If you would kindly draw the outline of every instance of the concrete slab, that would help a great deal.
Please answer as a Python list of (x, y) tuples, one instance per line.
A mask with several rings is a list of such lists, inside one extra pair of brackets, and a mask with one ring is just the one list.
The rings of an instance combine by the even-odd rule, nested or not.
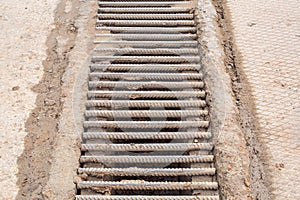
[(266, 171), (267, 180), (270, 187), (270, 195), (271, 199), (300, 199), (300, 187), (298, 183), (300, 182), (299, 170), (300, 150), (299, 144), (300, 140), (300, 81), (300, 5), (300, 1), (296, 0), (284, 1), (286, 0), (268, 0), (264, 1), (256, 0), (228, 0), (227, 4), (231, 17), (234, 34), (237, 48), (241, 55), (241, 67), (245, 74), (251, 87), (252, 92), (251, 96), (254, 98), (256, 105), (256, 115), (260, 128), (258, 132), (258, 138), (263, 147), (262, 151), (263, 161)]
[(17, 163), (17, 159), (21, 154), (24, 148), (24, 138), (26, 135), (25, 124), (30, 112), (35, 106), (36, 93), (31, 90), (34, 85), (38, 83), (43, 74), (43, 67), (42, 62), (45, 58), (47, 48), (45, 43), (48, 36), (53, 28), (54, 13), (58, 0), (51, 1), (49, 0), (26, 0), (22, 1), (0, 1), (0, 58), (0, 99), (1, 103), (0, 108), (1, 113), (0, 118), (1, 123), (0, 130), (0, 172), (1, 176), (0, 181), (0, 199), (13, 199), (17, 196), (18, 189), (16, 186), (17, 179), (16, 174), (18, 172)]

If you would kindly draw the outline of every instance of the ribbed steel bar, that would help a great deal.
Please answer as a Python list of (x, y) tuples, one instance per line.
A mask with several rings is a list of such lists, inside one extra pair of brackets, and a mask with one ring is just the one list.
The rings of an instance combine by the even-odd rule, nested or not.
[[(139, 40), (146, 41), (170, 41), (183, 40), (187, 40), (185, 41), (191, 40), (197, 36), (190, 34), (127, 34), (121, 33), (123, 34), (97, 34), (96, 36), (99, 40), (99, 38), (103, 38), (108, 39), (106, 38), (117, 40), (137, 41), (141, 41)], [(197, 51), (199, 50), (195, 48), (192, 50), (197, 50)]]
[(200, 60), (199, 56), (93, 56), (92, 58), (92, 62), (105, 61), (123, 62), (134, 63), (142, 63), (146, 62), (155, 63), (196, 63), (200, 62)]
[(206, 102), (203, 100), (88, 100), (86, 104), (87, 107), (112, 107), (117, 108), (122, 107), (133, 108), (131, 107), (139, 108), (143, 108), (147, 107), (154, 108), (186, 108), (191, 107), (197, 109), (206, 106)]
[(163, 110), (165, 111), (159, 110), (146, 110), (148, 111), (142, 110), (92, 110), (88, 110), (85, 112), (85, 116), (88, 117), (97, 117), (95, 116), (102, 117), (112, 117), (116, 118), (121, 117), (119, 118), (130, 117), (138, 117), (143, 118), (141, 117), (160, 118), (172, 117), (170, 118), (197, 117), (209, 115), (207, 110), (202, 110), (198, 109), (200, 110)]
[(81, 146), (81, 150), (84, 151), (110, 151), (108, 152), (115, 151), (182, 151), (201, 150), (208, 150), (206, 151), (212, 150), (213, 147), (211, 143), (161, 143), (157, 144), (153, 143), (150, 143), (146, 144), (82, 144)]
[(194, 27), (129, 27), (98, 27), (100, 26), (96, 27), (96, 30), (107, 31), (109, 31), (121, 33), (161, 33), (194, 33), (196, 32), (196, 28)]
[[(109, 52), (117, 54), (156, 54), (160, 55), (169, 54), (181, 55), (184, 54), (199, 54), (198, 49), (194, 48), (183, 48), (179, 49), (169, 48), (152, 48), (154, 49), (146, 48), (95, 48), (94, 51), (103, 53), (104, 52)], [(161, 40), (161, 37), (159, 37), (157, 38)], [(178, 38), (180, 41), (180, 37), (178, 37)], [(181, 38), (182, 39), (184, 39), (184, 37)], [(153, 40), (153, 38), (150, 39)], [(139, 37), (141, 36), (140, 34)]]
[(97, 20), (97, 24), (99, 25), (114, 26), (170, 26), (174, 27), (179, 26), (191, 26), (195, 23), (194, 22), (193, 20)]
[[(101, 1), (108, 2), (138, 2), (138, 0), (98, 0), (98, 2), (103, 2)], [(183, 2), (181, 1), (190, 2), (194, 0), (192, 0), (162, 0), (165, 2), (181, 2), (179, 1)], [(161, 0), (139, 0), (139, 2), (158, 2)]]
[(166, 19), (170, 20), (171, 19), (175, 20), (182, 19), (193, 19), (193, 14), (186, 13), (182, 14), (183, 13), (177, 14), (154, 14), (150, 13), (144, 14), (107, 14), (102, 13), (97, 15), (99, 19), (126, 19), (130, 20), (139, 19), (145, 20), (143, 19), (152, 19), (156, 20), (161, 19)]
[(89, 91), (88, 93), (88, 97), (91, 98), (97, 98), (95, 97), (104, 98), (115, 98), (113, 99), (121, 98), (130, 99), (128, 98), (135, 99), (139, 98), (158, 99), (168, 99), (175, 98), (179, 99), (188, 98), (202, 98), (206, 95), (205, 91), (199, 91), (193, 90), (195, 91), (104, 91), (98, 90), (100, 91)]
[[(98, 0), (98, 2), (103, 2), (101, 1), (110, 2), (138, 2), (138, 0)], [(192, 0), (162, 0), (165, 2), (181, 2), (179, 1), (183, 2), (181, 1), (190, 2), (194, 0)], [(139, 0), (139, 2), (158, 2), (161, 0)]]
[(83, 138), (87, 140), (92, 139), (129, 139), (127, 140), (136, 139), (134, 140), (143, 139), (153, 139), (157, 140), (172, 139), (192, 139), (197, 138), (204, 139), (208, 139), (212, 137), (212, 134), (209, 132), (84, 132), (82, 136)]
[(140, 129), (159, 128), (208, 128), (209, 124), (209, 121), (85, 121), (84, 123), (84, 127), (87, 128), (136, 128)]
[(102, 45), (100, 46), (103, 47), (103, 45), (114, 45), (118, 47), (133, 47), (138, 48), (136, 47), (151, 48), (160, 48), (158, 47), (165, 48), (172, 48), (191, 47), (195, 47), (199, 44), (195, 41), (125, 41), (119, 40), (121, 41), (107, 40), (108, 41), (103, 40), (100, 41), (94, 41), (95, 45), (96, 44)]
[(97, 81), (91, 81), (89, 82), (89, 86), (92, 90), (92, 88), (114, 88), (114, 90), (123, 89), (121, 88), (134, 89), (144, 89), (148, 88), (153, 89), (157, 89), (166, 88), (174, 90), (175, 89), (180, 90), (178, 89), (197, 88), (199, 89), (203, 88), (204, 84), (202, 81), (198, 81), (180, 82), (170, 82), (154, 81), (156, 82), (150, 81), (152, 82), (146, 81)]
[(207, 175), (211, 176), (215, 174), (216, 170), (215, 168), (140, 168), (135, 167), (131, 168), (79, 168), (78, 172), (81, 174), (85, 173), (86, 174), (94, 176), (112, 175), (115, 176), (196, 176), (196, 175), (200, 176)]
[(154, 182), (140, 181), (136, 180), (138, 181), (125, 181), (121, 182), (105, 181), (84, 181), (80, 182), (77, 184), (78, 188), (82, 189), (87, 188), (93, 189), (93, 187), (100, 188), (105, 188), (121, 190), (187, 190), (200, 189), (215, 190), (218, 188), (218, 184), (215, 182)]
[(130, 7), (126, 8), (122, 7), (100, 7), (98, 10), (99, 13), (187, 13), (191, 12), (192, 9), (187, 7), (145, 7), (147, 8), (139, 7)]
[(115, 80), (156, 80), (163, 81), (161, 80), (174, 81), (201, 80), (203, 76), (202, 73), (136, 73), (128, 72), (124, 73), (120, 72), (91, 72), (90, 74), (90, 78), (97, 78)]
[(198, 195), (184, 196), (179, 195), (175, 196), (174, 195), (170, 196), (164, 196), (162, 195), (158, 196), (152, 195), (154, 196), (140, 195), (135, 195), (137, 196), (132, 195), (128, 196), (124, 195), (120, 196), (110, 195), (111, 196), (103, 195), (88, 195), (82, 196), (78, 195), (77, 197), (76, 195), (76, 200), (219, 200), (219, 197), (217, 196), (202, 196)]
[(92, 71), (116, 71), (123, 72), (121, 71), (140, 72), (154, 72), (158, 73), (163, 72), (173, 72), (190, 71), (194, 71), (198, 72), (201, 68), (200, 64), (149, 64), (92, 64), (91, 67), (90, 67)]
[(174, 163), (201, 163), (203, 162), (208, 163), (213, 162), (214, 156), (212, 155), (186, 156), (188, 155), (168, 156), (131, 156), (125, 155), (127, 156), (81, 156), (80, 161), (80, 162), (85, 163), (169, 163), (167, 164)]
[(148, 7), (162, 6), (179, 5), (187, 5), (191, 3), (192, 2), (180, 1), (171, 1), (173, 2), (167, 1), (161, 1), (157, 2), (149, 1), (130, 1), (126, 2), (118, 1), (120, 2), (114, 1), (115, 2), (109, 1), (98, 1), (99, 5), (103, 7), (104, 6), (124, 7), (143, 7), (150, 6)]
[[(156, 41), (163, 41), (190, 40), (196, 38), (196, 35), (188, 34), (148, 34), (150, 33), (144, 34), (127, 34), (121, 33), (123, 34), (97, 34), (96, 37), (99, 38), (105, 38), (107, 41), (107, 38), (115, 40), (119, 40), (136, 41), (141, 41), (139, 40), (145, 41), (149, 40)], [(199, 49), (194, 48), (197, 50)]]

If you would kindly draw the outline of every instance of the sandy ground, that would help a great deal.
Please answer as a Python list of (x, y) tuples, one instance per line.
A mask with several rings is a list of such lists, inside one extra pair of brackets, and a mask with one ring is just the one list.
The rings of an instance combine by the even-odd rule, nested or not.
[(53, 27), (54, 13), (58, 0), (37, 0), (11, 1), (1, 0), (0, 3), (0, 83), (0, 102), (1, 100), (0, 110), (1, 114), (0, 119), (1, 123), (0, 130), (0, 172), (1, 176), (0, 181), (0, 199), (13, 199), (17, 196), (18, 189), (16, 186), (17, 179), (16, 174), (18, 172), (17, 163), (17, 159), (21, 154), (24, 148), (24, 144), (23, 139), (26, 135), (25, 124), (30, 112), (35, 106), (36, 93), (31, 90), (34, 85), (38, 83), (43, 74), (43, 67), (42, 62), (46, 57), (46, 39)]
[(257, 124), (257, 129), (256, 134), (258, 141), (261, 145), (260, 151), (255, 153), (260, 155), (265, 171), (265, 179), (270, 192), (270, 199), (300, 199), (299, 173), (300, 147), (299, 149), (300, 118), (299, 114), (300, 104), (300, 87), (299, 83), (300, 75), (300, 1), (296, 0), (284, 1), (286, 0), (269, 0), (265, 1), (255, 0), (228, 0), (227, 5), (231, 17), (237, 52), (236, 56), (241, 60), (236, 63), (241, 73), (245, 75), (243, 82), (248, 81), (251, 90), (248, 94), (244, 94), (249, 99), (253, 98), (254, 106), (252, 110)]
[(86, 85), (86, 81), (90, 58), (91, 45), (95, 29), (96, 1), (78, 1), (74, 0), (40, 1), (25, 0), (21, 2), (0, 1), (0, 45), (1, 49), (0, 56), (1, 65), (0, 72), (0, 82), (1, 102), (0, 109), (2, 113), (1, 118), (2, 125), (0, 129), (1, 134), (0, 147), (0, 189), (1, 187), (0, 199), (60, 199), (72, 199), (75, 194), (75, 187), (74, 180), (79, 163), (80, 151), (79, 147), (83, 113)]
[[(218, 16), (209, 0), (199, 0), (199, 41), (202, 45), (201, 50), (202, 62), (208, 89), (210, 93), (212, 125), (211, 129), (214, 134), (216, 161), (221, 194), (226, 199), (251, 199), (251, 193), (259, 199), (267, 199), (269, 188), (272, 199), (299, 198), (299, 186), (294, 184), (299, 182), (298, 168), (299, 154), (299, 82), (299, 1), (271, 1), (261, 2), (257, 0), (245, 1), (228, 1), (228, 6), (232, 19), (233, 31), (237, 46), (221, 42), (222, 38), (231, 41), (231, 35), (227, 38), (220, 35), (227, 35), (219, 29), (221, 22), (217, 23)], [(0, 141), (0, 189), (0, 199), (71, 199), (75, 192), (74, 180), (80, 154), (79, 147), (86, 87), (87, 70), (89, 66), (95, 22), (96, 1), (78, 1), (72, 0), (38, 1), (28, 0), (17, 2), (0, 0), (0, 86), (1, 114)], [(236, 47), (240, 53), (234, 52), (242, 61), (232, 59), (226, 50), (231, 51)], [(230, 74), (231, 68), (238, 67), (242, 73)], [(236, 88), (243, 88), (241, 95), (237, 94)], [(258, 140), (262, 146), (255, 146)]]
[[(6, 124), (1, 127), (2, 138), (1, 143), (1, 179), (0, 186), (5, 192), (1, 194), (0, 199), (71, 199), (75, 192), (75, 186), (73, 182), (78, 165), (80, 136), (83, 104), (85, 97), (87, 70), (90, 60), (91, 43), (93, 39), (96, 5), (95, 1), (81, 1), (64, 0), (52, 2), (41, 1), (35, 2), (27, 1), (16, 4), (12, 2), (1, 3), (1, 30), (5, 30), (1, 36), (1, 49), (7, 50), (1, 52), (1, 64), (8, 67), (1, 67), (1, 87), (2, 99), (1, 111), (6, 114), (1, 116), (1, 121)], [(232, 167), (230, 172), (219, 170), (219, 181), (222, 181), (221, 190), (225, 197), (245, 197), (249, 195), (249, 189), (244, 180), (248, 180), (249, 172), (247, 166), (249, 162), (242, 133), (238, 125), (237, 116), (231, 91), (229, 77), (225, 73), (222, 62), (222, 49), (218, 44), (214, 21), (216, 14), (211, 3), (203, 0), (198, 2), (200, 7), (206, 7), (199, 11), (200, 17), (205, 18), (206, 24), (200, 22), (199, 31), (203, 33), (200, 38), (203, 45), (203, 65), (207, 67), (207, 81), (212, 81), (208, 86), (212, 94), (212, 99), (220, 99), (212, 104), (212, 111), (215, 118), (212, 129), (216, 136), (217, 167), (224, 170), (228, 166)], [(232, 156), (239, 152), (239, 156), (232, 160)], [(12, 149), (8, 154), (3, 150)]]
[(240, 126), (238, 109), (235, 104), (235, 98), (232, 91), (230, 77), (226, 70), (224, 61), (226, 56), (223, 50), (222, 41), (220, 34), (219, 26), (216, 21), (218, 17), (216, 10), (211, 1), (203, 0), (198, 0), (199, 16), (199, 34), (200, 49), (205, 82), (207, 87), (209, 96), (208, 101), (210, 102), (211, 130), (213, 134), (213, 141), (215, 145), (214, 151), (216, 168), (218, 172), (217, 177), (219, 184), (219, 188), (221, 199), (247, 199), (251, 197), (251, 189), (248, 184), (250, 177), (250, 171), (249, 166), (250, 164), (249, 153), (247, 149), (244, 134)]

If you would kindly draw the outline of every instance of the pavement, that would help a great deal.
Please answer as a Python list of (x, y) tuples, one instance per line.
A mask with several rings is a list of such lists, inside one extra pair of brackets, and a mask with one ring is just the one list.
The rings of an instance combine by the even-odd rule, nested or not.
[(25, 0), (20, 2), (10, 1), (0, 1), (0, 68), (0, 113), (1, 111), (0, 119), (1, 123), (0, 130), (0, 175), (0, 186), (1, 190), (0, 195), (0, 199), (15, 199), (18, 192), (18, 187), (16, 186), (18, 169), (17, 164), (17, 159), (22, 153), (24, 149), (24, 138), (26, 135), (25, 124), (30, 112), (35, 106), (35, 101), (37, 94), (32, 91), (32, 87), (37, 84), (43, 75), (43, 67), (42, 62), (46, 57), (46, 41), (48, 36), (53, 28), (54, 12), (57, 4), (57, 0), (53, 1), (43, 0), (38, 1), (34, 0)]
[(267, 0), (263, 1), (259, 0), (228, 0), (227, 5), (231, 18), (236, 47), (241, 56), (241, 67), (250, 86), (253, 93), (248, 95), (254, 97), (256, 119), (259, 124), (259, 129), (257, 137), (263, 148), (261, 152), (271, 199), (300, 199), (300, 173), (299, 175), (300, 159), (300, 77), (300, 0)]

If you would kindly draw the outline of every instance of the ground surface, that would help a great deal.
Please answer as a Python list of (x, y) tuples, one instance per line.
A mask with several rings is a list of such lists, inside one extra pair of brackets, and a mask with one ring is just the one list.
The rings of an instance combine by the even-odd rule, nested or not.
[[(300, 31), (299, 0), (288, 1), (228, 0), (226, 10), (228, 19), (232, 19), (233, 30), (229, 28), (222, 30), (215, 28), (228, 21), (221, 22), (223, 9), (218, 10), (219, 21), (210, 0), (199, 0), (199, 29), (200, 34), (199, 41), (202, 45), (203, 66), (206, 74), (207, 86), (211, 95), (212, 131), (215, 135), (215, 152), (217, 156), (216, 162), (221, 193), (225, 199), (250, 199), (252, 193), (260, 199), (267, 199), (269, 189), (272, 199), (299, 199), (299, 176), (298, 172), (300, 155), (299, 142), (299, 117)], [(45, 0), (36, 1), (26, 0), (18, 3), (0, 0), (0, 101), (1, 120), (0, 135), (0, 189), (0, 199), (71, 199), (75, 191), (73, 180), (78, 166), (82, 113), (85, 96), (87, 71), (89, 65), (95, 24), (96, 1), (57, 0), (53, 1)], [(223, 62), (224, 58), (227, 64), (237, 68), (239, 73), (227, 74)], [(235, 41), (236, 45), (223, 43), (227, 52), (223, 53), (222, 42), (217, 40), (218, 35), (221, 40)], [(234, 87), (235, 94), (231, 87), (231, 80)], [(235, 55), (233, 60), (229, 53)]]
[(42, 63), (46, 56), (46, 41), (48, 36), (53, 28), (54, 12), (58, 1), (37, 0), (11, 1), (0, 0), (0, 5), (0, 67), (0, 99), (1, 103), (0, 108), (1, 113), (0, 118), (1, 123), (0, 130), (0, 155), (0, 172), (1, 176), (0, 181), (0, 199), (14, 199), (19, 191), (16, 186), (17, 178), (16, 173), (18, 172), (17, 159), (21, 154), (24, 149), (24, 138), (27, 134), (25, 130), (25, 123), (31, 111), (35, 106), (35, 101), (37, 94), (32, 91), (32, 87), (37, 84), (43, 75), (43, 67)]
[[(86, 88), (84, 73), (88, 68), (91, 37), (95, 34), (89, 32), (94, 30), (94, 16), (97, 10), (93, 8), (95, 1), (84, 1), (80, 2), (75, 0), (39, 1), (26, 0), (21, 2), (0, 1), (0, 45), (1, 49), (0, 56), (1, 67), (0, 72), (1, 114), (0, 118), (2, 125), (0, 129), (1, 134), (0, 147), (0, 186), (1, 190), (0, 199), (71, 199), (75, 192), (75, 186), (73, 182), (78, 167), (80, 131), (76, 129), (83, 126), (74, 122), (82, 119), (81, 104), (76, 102), (81, 102), (81, 88)], [(72, 95), (75, 90), (76, 98)], [(93, 24), (89, 23), (92, 18)]]
[(299, 145), (300, 141), (300, 83), (300, 17), (300, 0), (294, 0), (289, 1), (281, 0), (268, 0), (264, 1), (256, 0), (228, 0), (227, 6), (231, 17), (234, 36), (239, 58), (241, 62), (237, 64), (245, 75), (243, 81), (248, 81), (251, 90), (247, 97), (253, 98), (254, 102), (253, 112), (257, 123), (257, 138), (261, 145), (261, 158), (264, 165), (266, 179), (270, 192), (270, 199), (300, 199), (300, 188), (299, 184), (300, 180), (299, 171), (300, 149)]

